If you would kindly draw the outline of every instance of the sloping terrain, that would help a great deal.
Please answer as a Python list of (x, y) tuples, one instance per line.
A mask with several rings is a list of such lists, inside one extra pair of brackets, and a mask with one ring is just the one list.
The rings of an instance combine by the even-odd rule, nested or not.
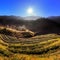
[[(49, 34), (54, 33), (59, 34), (60, 32), (60, 15), (59, 17), (57, 16), (53, 18), (46, 18), (42, 17), (38, 19), (34, 20), (33, 19), (31, 20), (24, 20), (24, 18), (23, 17), (13, 16), (0, 16), (0, 24), (1, 26), (10, 27), (8, 28), (12, 27), (11, 28), (19, 30), (22, 25), (23, 27), (23, 25), (28, 29), (32, 31), (38, 33), (36, 34), (41, 34), (41, 35), (45, 34)], [(32, 18), (32, 17), (31, 16), (31, 18)], [(56, 19), (56, 17), (57, 17), (57, 18)]]
[(60, 60), (60, 23), (56, 22), (58, 21), (56, 19), (55, 21), (48, 18), (40, 18), (36, 20), (29, 21), (25, 20), (20, 17), (8, 16), (1, 16), (0, 19), (0, 60)]
[(58, 59), (56, 60), (60, 59), (59, 57), (60, 55), (60, 36), (55, 34), (49, 34), (37, 36), (30, 38), (22, 38), (18, 39), (14, 37), (12, 37), (8, 35), (0, 34), (0, 59), (5, 60), (3, 59), (10, 60), (8, 59), (13, 60), (34, 60), (32, 59), (37, 60), (47, 60), (52, 59), (53, 60)]
[(3, 34), (11, 36), (18, 38), (27, 38), (32, 37), (36, 34), (35, 33), (27, 29), (21, 30), (12, 29), (12, 28), (0, 27), (0, 33)]

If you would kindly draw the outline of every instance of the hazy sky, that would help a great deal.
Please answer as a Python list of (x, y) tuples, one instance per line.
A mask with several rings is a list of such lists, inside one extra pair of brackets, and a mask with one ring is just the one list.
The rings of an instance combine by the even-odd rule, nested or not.
[(60, 0), (0, 0), (0, 15), (10, 15), (23, 16), (28, 16), (27, 11), (27, 10), (29, 7), (33, 9), (34, 14), (36, 14), (38, 16), (44, 16), (42, 17), (51, 16), (56, 16), (60, 15)]

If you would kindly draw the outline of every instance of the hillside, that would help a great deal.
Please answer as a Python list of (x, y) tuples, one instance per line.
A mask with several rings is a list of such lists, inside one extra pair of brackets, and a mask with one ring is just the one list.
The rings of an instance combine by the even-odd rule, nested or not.
[(17, 39), (14, 37), (12, 37), (8, 35), (0, 34), (0, 59), (3, 60), (10, 60), (8, 59), (13, 60), (34, 60), (32, 59), (37, 60), (51, 60), (51, 59), (53, 60), (58, 59), (56, 60), (60, 59), (60, 36), (55, 34), (50, 34), (37, 36), (30, 38), (23, 38)]
[(10, 28), (8, 28), (1, 26), (0, 29), (0, 34), (8, 35), (11, 36), (15, 37), (19, 39), (20, 38), (29, 38), (34, 36), (35, 34), (35, 33), (27, 29), (18, 30)]
[(31, 21), (32, 24), (28, 27), (32, 29), (31, 30), (38, 33), (38, 34), (42, 34), (43, 36), (43, 34), (56, 33), (56, 34), (60, 33), (60, 24), (52, 20), (45, 18), (41, 18), (36, 20), (32, 23)]
[(0, 16), (0, 60), (60, 60), (60, 22), (59, 24), (57, 18), (56, 20), (48, 18), (40, 18), (36, 20), (23, 20), (25, 19), (21, 17), (11, 16)]

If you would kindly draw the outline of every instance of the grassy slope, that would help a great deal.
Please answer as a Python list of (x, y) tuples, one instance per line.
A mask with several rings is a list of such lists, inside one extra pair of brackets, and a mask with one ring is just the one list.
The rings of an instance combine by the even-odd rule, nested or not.
[(8, 59), (15, 60), (50, 60), (48, 59), (53, 60), (58, 60), (59, 59), (60, 60), (59, 56), (60, 58), (60, 50), (59, 52), (60, 48), (60, 36), (55, 34), (50, 34), (37, 36), (35, 37), (29, 38), (25, 39), (27, 38), (23, 39), (24, 38), (17, 39), (17, 38), (6, 35), (0, 34), (0, 60), (2, 59), (2, 60), (6, 59), (4, 60), (10, 60)]

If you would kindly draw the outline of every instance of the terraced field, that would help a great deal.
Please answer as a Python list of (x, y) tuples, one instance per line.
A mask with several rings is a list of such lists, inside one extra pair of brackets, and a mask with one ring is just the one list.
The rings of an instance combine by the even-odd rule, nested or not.
[(0, 60), (60, 60), (60, 36), (56, 34), (51, 34), (41, 35), (29, 38), (18, 38), (18, 39), (15, 37), (10, 36), (8, 35), (0, 34)]

